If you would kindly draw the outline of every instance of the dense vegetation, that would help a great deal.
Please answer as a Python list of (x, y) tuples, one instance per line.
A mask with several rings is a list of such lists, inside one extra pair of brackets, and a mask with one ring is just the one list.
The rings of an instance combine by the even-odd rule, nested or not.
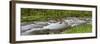
[[(49, 19), (47, 18), (54, 19), (64, 18), (71, 17), (82, 17), (80, 18), (85, 17), (90, 17), (91, 19), (92, 15), (92, 12), (90, 11), (86, 11), (72, 10), (63, 10), (49, 9), (37, 9), (25, 8), (21, 8), (21, 22), (27, 22), (40, 21), (46, 21)], [(77, 26), (65, 29), (66, 30), (62, 33), (66, 33), (64, 34), (69, 33), (85, 33), (92, 32), (92, 24), (85, 24), (83, 25)]]
[(54, 9), (56, 10), (52, 9), (37, 9), (25, 8), (21, 8), (21, 22), (25, 22), (38, 21), (47, 21), (49, 17), (51, 19), (56, 19), (70, 17), (91, 17), (92, 16), (91, 13), (92, 15), (91, 11), (86, 11), (72, 10), (58, 10)]

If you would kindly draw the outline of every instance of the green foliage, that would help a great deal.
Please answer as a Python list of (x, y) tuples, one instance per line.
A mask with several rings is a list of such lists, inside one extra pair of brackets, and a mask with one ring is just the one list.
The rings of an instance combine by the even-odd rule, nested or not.
[(63, 10), (49, 9), (37, 9), (25, 8), (21, 8), (21, 22), (25, 22), (38, 21), (47, 21), (49, 17), (51, 19), (56, 19), (70, 17), (92, 17), (92, 12), (90, 11), (86, 11), (72, 10)]
[(82, 24), (84, 25), (77, 26), (67, 29), (62, 33), (66, 33), (64, 34), (68, 33), (87, 33), (92, 32), (92, 25), (90, 24)]

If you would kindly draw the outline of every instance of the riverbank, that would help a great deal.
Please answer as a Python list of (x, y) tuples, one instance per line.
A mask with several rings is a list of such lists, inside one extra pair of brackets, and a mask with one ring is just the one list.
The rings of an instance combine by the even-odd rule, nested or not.
[[(68, 17), (67, 19), (64, 19), (66, 26), (63, 27), (66, 27), (65, 29), (62, 28), (62, 29), (57, 29), (55, 30), (55, 29), (50, 30), (50, 29), (43, 29), (43, 27), (48, 26), (49, 27), (49, 25), (51, 25), (51, 24), (48, 24), (49, 22), (44, 22), (43, 21), (41, 22), (41, 21), (39, 21), (37, 22), (37, 21), (34, 21), (34, 22), (25, 22), (21, 24), (21, 35), (39, 35), (39, 34), (69, 34), (69, 33), (89, 33), (92, 32), (92, 24), (91, 24), (91, 18), (77, 18), (77, 17)], [(54, 23), (55, 26), (51, 27), (52, 28), (54, 27), (57, 28), (57, 26), (60, 26), (61, 27), (60, 25), (57, 24), (57, 25), (55, 25), (56, 23)], [(63, 25), (62, 26), (63, 26)]]

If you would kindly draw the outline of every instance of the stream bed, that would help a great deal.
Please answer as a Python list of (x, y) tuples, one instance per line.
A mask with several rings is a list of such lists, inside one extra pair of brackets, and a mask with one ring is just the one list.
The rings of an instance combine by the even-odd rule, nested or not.
[(59, 34), (63, 32), (65, 28), (66, 30), (67, 28), (71, 27), (69, 28), (77, 26), (84, 24), (91, 24), (92, 21), (91, 18), (81, 18), (73, 17), (69, 17), (63, 20), (65, 21), (61, 24), (58, 23), (60, 22), (52, 23), (48, 22), (50, 21), (45, 22), (41, 21), (36, 22), (36, 21), (25, 23), (21, 23), (21, 35), (35, 35), (48, 34)]

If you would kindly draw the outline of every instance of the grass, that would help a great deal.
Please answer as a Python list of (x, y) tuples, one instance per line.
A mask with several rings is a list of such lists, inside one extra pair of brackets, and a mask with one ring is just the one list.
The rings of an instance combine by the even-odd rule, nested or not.
[[(48, 21), (50, 19), (57, 19), (69, 17), (81, 17), (79, 18), (90, 17), (91, 19), (92, 15), (92, 11), (86, 11), (72, 10), (61, 10), (47, 9), (39, 9), (25, 8), (21, 8), (21, 22), (27, 22), (40, 21)], [(92, 25), (90, 24), (85, 24), (83, 25), (78, 26), (74, 27), (72, 27), (67, 29), (62, 33), (87, 33), (92, 32)], [(49, 18), (49, 19), (48, 20), (48, 18)]]
[(49, 19), (47, 18), (52, 19), (57, 19), (69, 17), (92, 17), (92, 12), (90, 11), (86, 11), (72, 10), (62, 10), (48, 9), (39, 9), (25, 8), (21, 8), (21, 22), (27, 22), (40, 21), (47, 21)]
[(88, 33), (92, 32), (92, 25), (90, 24), (82, 24), (84, 25), (77, 26), (70, 28), (69, 28), (63, 32), (64, 34), (69, 33)]

